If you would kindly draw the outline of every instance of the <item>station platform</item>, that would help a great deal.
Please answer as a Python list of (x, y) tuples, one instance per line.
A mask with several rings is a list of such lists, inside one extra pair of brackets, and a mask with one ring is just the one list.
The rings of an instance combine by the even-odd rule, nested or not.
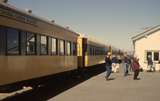
[(87, 80), (76, 86), (66, 91), (65, 91), (58, 95), (48, 100), (49, 101), (160, 101), (160, 72), (149, 73), (147, 72), (140, 72), (139, 78), (140, 76), (141, 80), (133, 80), (133, 73), (126, 77), (124, 77), (122, 72), (120, 73), (112, 73), (110, 77), (114, 80), (106, 81), (104, 77), (105, 76), (105, 72), (104, 72)]

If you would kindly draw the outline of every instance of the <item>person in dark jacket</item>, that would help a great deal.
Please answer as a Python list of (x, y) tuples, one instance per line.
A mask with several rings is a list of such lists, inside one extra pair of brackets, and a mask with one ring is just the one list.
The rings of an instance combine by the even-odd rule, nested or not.
[(105, 76), (106, 80), (109, 80), (109, 76), (111, 75), (112, 69), (112, 61), (111, 54), (112, 53), (108, 52), (105, 58), (106, 72), (106, 78)]
[(128, 72), (129, 66), (129, 58), (130, 57), (126, 56), (124, 58), (124, 76), (127, 76), (129, 71)]
[(135, 58), (133, 58), (132, 61), (131, 65), (133, 72), (134, 70), (134, 75), (133, 79), (135, 80), (139, 80), (139, 78), (138, 77), (140, 68), (139, 59)]
[(151, 55), (148, 55), (147, 59), (147, 63), (148, 67), (150, 70), (151, 72), (153, 70), (155, 73), (155, 67), (153, 65), (153, 61)]

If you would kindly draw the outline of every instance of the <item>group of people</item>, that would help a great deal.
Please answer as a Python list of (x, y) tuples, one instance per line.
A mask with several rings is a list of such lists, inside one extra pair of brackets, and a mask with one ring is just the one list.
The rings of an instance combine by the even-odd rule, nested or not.
[(109, 78), (112, 72), (119, 72), (120, 65), (122, 61), (124, 62), (124, 76), (127, 76), (129, 72), (129, 70), (133, 71), (134, 73), (133, 79), (135, 80), (139, 80), (138, 76), (139, 74), (140, 68), (139, 59), (135, 57), (126, 56), (125, 55), (123, 60), (119, 57), (115, 56), (112, 56), (110, 52), (108, 52), (105, 58), (106, 68), (106, 77), (105, 75), (106, 80), (110, 80), (110, 78)]

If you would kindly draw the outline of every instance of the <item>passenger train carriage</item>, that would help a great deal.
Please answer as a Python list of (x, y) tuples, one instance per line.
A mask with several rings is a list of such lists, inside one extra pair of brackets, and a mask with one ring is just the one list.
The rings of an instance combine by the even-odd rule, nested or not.
[(104, 56), (107, 50), (106, 46), (90, 40), (71, 30), (58, 25), (53, 22), (47, 21), (41, 18), (34, 15), (30, 12), (27, 12), (16, 8), (8, 4), (0, 3), (0, 88), (11, 86), (12, 84), (16, 84), (26, 82), (48, 76), (56, 74), (75, 70), (102, 63), (104, 63)]
[(79, 68), (92, 66), (104, 63), (104, 58), (106, 54), (107, 50), (107, 46), (103, 44), (101, 44), (98, 42), (92, 40), (88, 38), (82, 37), (78, 37), (78, 43), (77, 41), (78, 45), (78, 66)]

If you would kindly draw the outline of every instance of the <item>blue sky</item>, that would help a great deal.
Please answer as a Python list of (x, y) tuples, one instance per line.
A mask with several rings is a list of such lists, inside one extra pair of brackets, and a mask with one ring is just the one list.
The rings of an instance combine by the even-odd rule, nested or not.
[(106, 44), (111, 44), (118, 48), (122, 49), (131, 50), (132, 46), (131, 37), (135, 35), (140, 32), (144, 31), (144, 28), (153, 26), (158, 25), (160, 24), (160, 0), (9, 0), (9, 3), (21, 8), (25, 9), (26, 8), (32, 9), (34, 14), (39, 15), (37, 16), (47, 17), (51, 19), (54, 19), (57, 24), (64, 26), (70, 26), (71, 29), (77, 32), (82, 33), (88, 36), (95, 38), (100, 41), (105, 43)]

